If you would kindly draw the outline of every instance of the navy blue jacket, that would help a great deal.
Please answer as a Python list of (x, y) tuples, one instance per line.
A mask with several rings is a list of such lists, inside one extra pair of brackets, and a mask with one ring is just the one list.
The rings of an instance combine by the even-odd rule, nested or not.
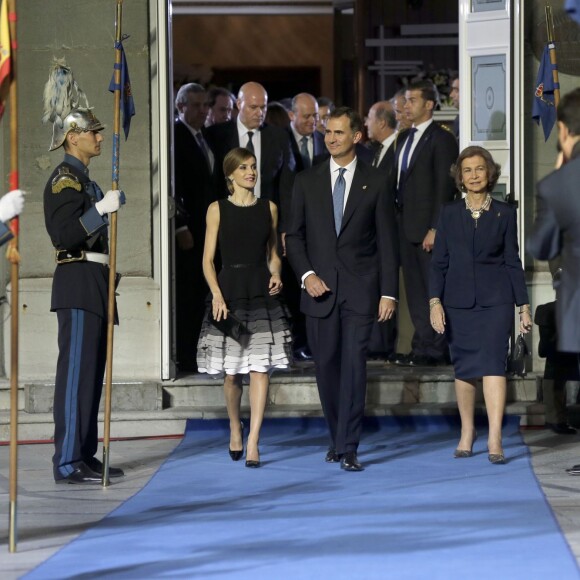
[(487, 217), (478, 221), (478, 231), (474, 242), (472, 218), (465, 205), (465, 201), (462, 199), (442, 205), (436, 236), (431, 265), (429, 297), (439, 297), (445, 306), (456, 308), (470, 308), (476, 304), (483, 306), (491, 306), (510, 303), (520, 305), (529, 303), (524, 273), (519, 255), (516, 210), (514, 206), (493, 199)]

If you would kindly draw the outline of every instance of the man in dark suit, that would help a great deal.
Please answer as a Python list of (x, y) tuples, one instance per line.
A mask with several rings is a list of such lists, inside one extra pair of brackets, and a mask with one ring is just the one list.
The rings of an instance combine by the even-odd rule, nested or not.
[[(580, 175), (580, 89), (576, 89), (562, 97), (557, 112), (558, 138), (561, 151), (555, 171), (540, 181), (537, 187), (536, 208), (536, 217), (533, 229), (527, 243), (527, 248), (531, 255), (540, 260), (551, 260), (560, 255), (562, 272), (556, 288), (556, 321), (558, 333), (558, 351), (565, 353), (580, 353), (580, 199), (579, 191)], [(574, 475), (580, 475), (580, 465), (576, 465), (568, 472)]]
[(210, 146), (215, 155), (215, 174), (218, 196), (224, 198), (229, 195), (222, 166), (225, 155), (232, 149), (239, 146), (248, 148), (256, 154), (258, 169), (258, 177), (254, 191), (256, 196), (271, 200), (280, 207), (280, 221), (279, 230), (284, 231), (283, 225), (286, 218), (281, 200), (289, 196), (292, 185), (294, 166), (294, 159), (291, 154), (288, 133), (281, 128), (263, 124), (267, 108), (268, 98), (267, 92), (261, 84), (254, 82), (248, 82), (241, 87), (238, 94), (237, 105), (239, 112), (237, 119), (208, 128), (207, 137)]
[(231, 120), (234, 104), (234, 97), (230, 91), (222, 87), (212, 87), (207, 91), (209, 109), (207, 115), (204, 125), (207, 127), (217, 124), (226, 122)]
[(458, 155), (458, 144), (453, 134), (433, 121), (433, 111), (436, 100), (435, 89), (430, 81), (419, 81), (408, 86), (404, 108), (407, 119), (412, 122), (412, 127), (408, 130), (406, 140), (398, 139), (396, 167), (391, 176), (390, 187), (395, 193), (400, 253), (409, 312), (415, 329), (412, 341), (411, 355), (393, 361), (400, 364), (415, 366), (445, 364), (448, 354), (447, 344), (443, 335), (438, 335), (431, 326), (429, 315), (428, 293), (431, 252), (434, 244), (440, 207), (443, 203), (454, 199), (456, 187), (450, 175), (450, 169)]
[(400, 134), (404, 131), (408, 129), (412, 126), (412, 122), (407, 118), (405, 114), (404, 107), (406, 101), (405, 97), (406, 91), (405, 89), (401, 89), (395, 93), (391, 100), (391, 103), (394, 109), (397, 122), (397, 129)]
[(372, 162), (373, 166), (389, 173), (394, 166), (395, 158), (395, 147), (398, 136), (396, 115), (392, 104), (388, 101), (379, 101), (371, 106), (368, 115), (365, 120), (365, 125), (367, 129), (367, 135), (373, 144), (373, 150), (374, 154)]
[[(399, 135), (397, 128), (396, 114), (392, 103), (388, 101), (379, 101), (371, 106), (365, 121), (368, 137), (372, 144), (373, 157), (372, 165), (384, 173), (386, 179), (394, 172), (396, 156), (395, 155), (396, 145)], [(395, 351), (397, 335), (397, 319), (396, 314), (392, 319), (384, 323), (374, 323), (369, 346), (369, 357), (374, 358), (382, 358), (387, 359)], [(399, 253), (397, 245), (397, 258)]]
[(177, 208), (176, 225), (176, 329), (177, 364), (180, 371), (197, 372), (196, 355), (197, 343), (202, 322), (208, 290), (202, 271), (202, 262), (206, 225), (206, 214), (209, 204), (214, 200), (212, 176), (215, 158), (204, 137), (204, 124), (208, 111), (208, 100), (206, 91), (200, 84), (188, 83), (179, 89), (174, 102), (179, 115), (174, 126), (174, 174), (175, 196)]
[[(318, 118), (318, 104), (315, 97), (307, 93), (300, 93), (292, 99), (291, 111), (289, 112), (290, 124), (287, 130), (295, 163), (295, 171), (298, 173), (320, 163), (328, 158), (329, 154), (324, 143), (324, 136), (316, 130), (316, 126)], [(312, 358), (307, 342), (305, 321), (304, 314), (300, 312), (300, 302), (301, 290), (292, 271), (287, 265), (287, 260), (283, 258), (284, 264), (283, 270), (284, 292), (292, 317), (292, 326), (294, 353), (295, 360), (308, 360)], [(283, 207), (282, 213), (289, 217), (291, 208), (291, 197), (280, 199)], [(284, 254), (285, 228), (281, 234)], [(288, 219), (282, 227), (287, 227)]]
[(327, 159), (329, 155), (324, 143), (324, 135), (316, 130), (316, 126), (318, 118), (318, 105), (315, 97), (307, 93), (301, 93), (292, 98), (292, 108), (289, 114), (290, 122), (289, 132), (292, 151), (296, 165), (295, 169), (297, 173)]
[(326, 462), (341, 462), (341, 467), (348, 471), (362, 471), (357, 455), (364, 411), (366, 388), (366, 355), (373, 322), (377, 317), (381, 322), (390, 319), (395, 311), (398, 288), (398, 274), (394, 245), (394, 225), (393, 202), (386, 193), (383, 175), (356, 158), (355, 147), (362, 137), (362, 123), (359, 115), (350, 108), (343, 107), (334, 110), (328, 121), (324, 140), (332, 158), (297, 175), (294, 186), (291, 224), (285, 239), (290, 262), (303, 287), (301, 309), (306, 315), (308, 340), (315, 359), (317, 381), (323, 412), (329, 428), (331, 443), (326, 456)]

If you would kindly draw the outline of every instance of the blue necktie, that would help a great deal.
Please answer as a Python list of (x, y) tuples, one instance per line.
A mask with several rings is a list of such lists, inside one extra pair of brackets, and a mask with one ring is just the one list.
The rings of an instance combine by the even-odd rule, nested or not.
[(398, 189), (397, 202), (402, 206), (403, 189), (406, 176), (406, 173), (408, 169), (410, 152), (412, 144), (413, 144), (414, 136), (417, 130), (416, 128), (411, 128), (408, 135), (403, 153), (399, 178)]
[(311, 161), (307, 146), (308, 138), (304, 135), (301, 140), (300, 153), (303, 163), (304, 170), (311, 167)]
[(346, 183), (344, 177), (345, 168), (340, 168), (338, 178), (335, 183), (333, 191), (333, 199), (334, 217), (336, 234), (338, 236), (340, 232), (343, 214), (343, 209), (346, 186)]

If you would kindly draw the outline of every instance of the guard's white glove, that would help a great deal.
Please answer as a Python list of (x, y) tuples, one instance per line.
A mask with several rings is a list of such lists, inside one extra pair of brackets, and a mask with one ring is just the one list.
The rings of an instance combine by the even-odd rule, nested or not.
[(22, 212), (25, 200), (24, 198), (25, 194), (24, 190), (16, 189), (5, 194), (0, 200), (0, 222), (7, 222)]
[(120, 190), (110, 190), (104, 195), (103, 199), (96, 203), (95, 207), (101, 216), (107, 213), (112, 213), (118, 211), (120, 207), (123, 202), (122, 198), (122, 194)]

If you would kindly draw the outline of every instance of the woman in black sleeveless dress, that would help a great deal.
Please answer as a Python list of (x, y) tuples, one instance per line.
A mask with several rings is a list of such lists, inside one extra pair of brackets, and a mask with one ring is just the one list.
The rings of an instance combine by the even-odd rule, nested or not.
[[(230, 425), (230, 456), (235, 462), (243, 456), (243, 427), (239, 417), (242, 392), (242, 375), (250, 373), (250, 399), (251, 419), (246, 454), (246, 467), (260, 467), (258, 444), (267, 398), (270, 371), (286, 368), (291, 364), (291, 336), (288, 320), (288, 311), (281, 299), (281, 261), (276, 249), (277, 231), (277, 206), (270, 201), (256, 198), (253, 193), (257, 177), (256, 160), (252, 152), (243, 148), (235, 148), (228, 153), (223, 162), (224, 172), (231, 195), (226, 199), (211, 203), (207, 213), (207, 227), (203, 260), (203, 270), (211, 292), (212, 301), (204, 319), (198, 344), (197, 359), (199, 371), (215, 375), (225, 375), (224, 390)], [(229, 312), (244, 324), (248, 332), (242, 335), (239, 341), (227, 336), (211, 322), (227, 318)], [(216, 275), (214, 259), (218, 243), (223, 265), (222, 270)]]

